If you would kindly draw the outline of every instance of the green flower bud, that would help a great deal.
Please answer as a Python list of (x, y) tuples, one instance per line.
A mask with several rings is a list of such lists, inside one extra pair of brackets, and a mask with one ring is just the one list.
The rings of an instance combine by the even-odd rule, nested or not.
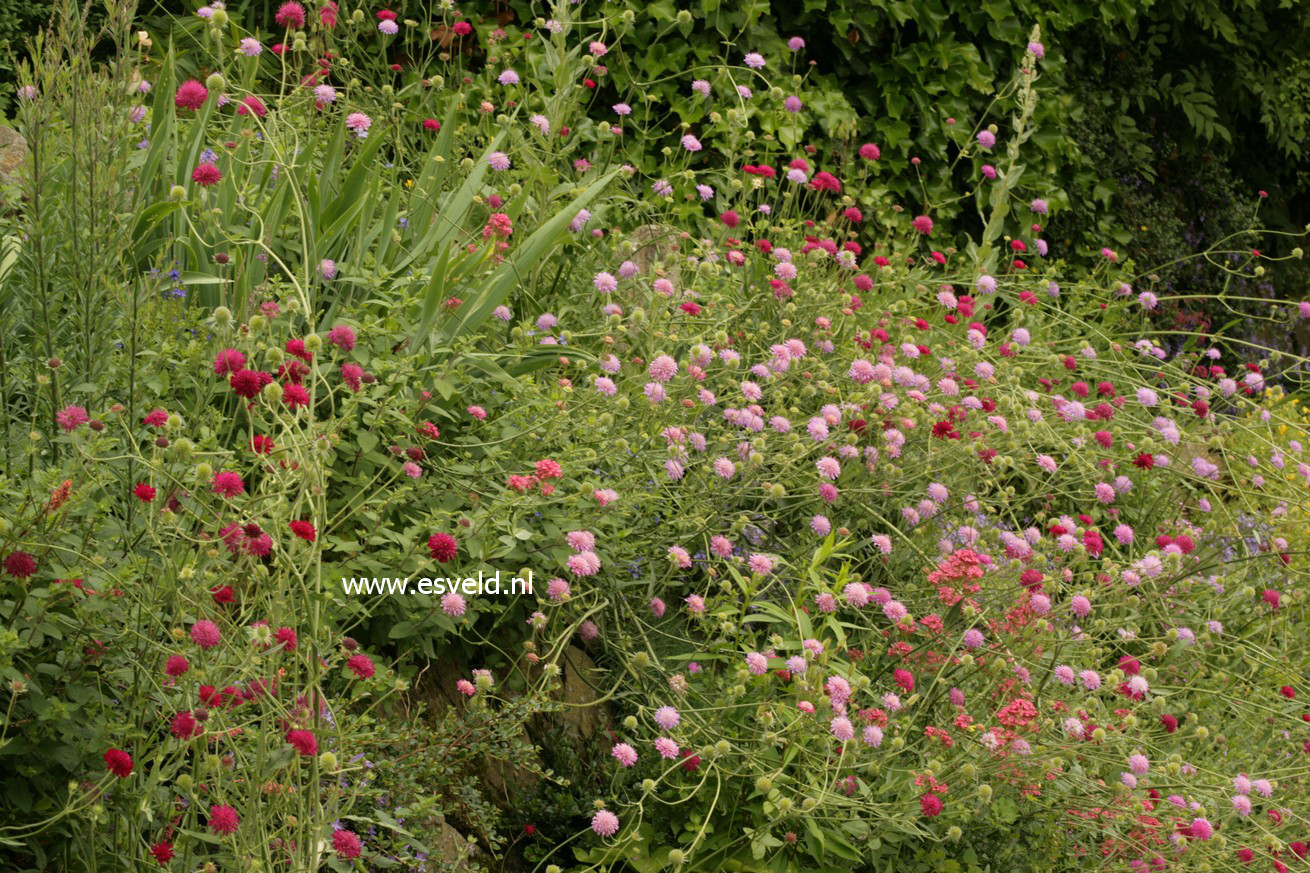
[(209, 75), (206, 80), (206, 87), (212, 91), (222, 91), (226, 86), (226, 82), (224, 78), (220, 73), (214, 72)]

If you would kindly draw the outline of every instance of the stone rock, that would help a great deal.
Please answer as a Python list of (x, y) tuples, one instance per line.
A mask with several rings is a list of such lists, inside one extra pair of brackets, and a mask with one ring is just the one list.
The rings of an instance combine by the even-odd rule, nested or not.
[(469, 860), (477, 853), (476, 845), (471, 843), (457, 830), (443, 819), (437, 825), (432, 847), (436, 856), (447, 866), (454, 865), (454, 870), (469, 871), (474, 869)]
[(29, 156), (29, 151), (25, 140), (19, 132), (9, 125), (0, 123), (0, 182), (13, 184), (19, 181), (20, 172), (25, 166)]
[(565, 650), (561, 659), (562, 672), (562, 698), (565, 708), (560, 716), (565, 732), (576, 741), (583, 741), (592, 738), (605, 722), (605, 713), (597, 703), (601, 695), (596, 685), (597, 679), (601, 672), (589, 655), (575, 644)]

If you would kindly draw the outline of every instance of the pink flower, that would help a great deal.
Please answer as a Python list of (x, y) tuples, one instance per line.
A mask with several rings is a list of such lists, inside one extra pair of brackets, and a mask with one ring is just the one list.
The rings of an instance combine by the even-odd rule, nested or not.
[(65, 432), (71, 432), (89, 421), (89, 417), (83, 406), (69, 405), (56, 414), (56, 420)]
[(840, 741), (845, 742), (853, 739), (855, 732), (851, 721), (847, 718), (838, 716), (830, 721), (830, 730), (834, 737)]
[(215, 804), (210, 808), (208, 825), (211, 831), (217, 835), (229, 835), (236, 832), (240, 823), (239, 815), (231, 806)]
[(598, 835), (605, 838), (613, 836), (619, 830), (620, 824), (618, 817), (610, 811), (602, 809), (593, 816), (591, 824), (592, 830)]
[(175, 97), (175, 103), (178, 108), (184, 109), (197, 110), (201, 108), (209, 96), (208, 89), (197, 80), (192, 79), (184, 82), (178, 87)]
[(340, 859), (348, 861), (359, 857), (362, 851), (362, 844), (360, 838), (351, 831), (342, 829), (334, 832), (332, 839), (333, 848)]
[(632, 746), (626, 743), (618, 743), (613, 746), (611, 753), (613, 757), (626, 767), (630, 767), (634, 766), (638, 759), (638, 754)]
[(286, 29), (301, 29), (305, 26), (306, 14), (304, 7), (299, 2), (286, 2), (279, 7), (274, 17), (275, 23), (279, 26)]
[(372, 124), (372, 120), (367, 114), (356, 112), (348, 115), (345, 122), (346, 126), (351, 130), (355, 132), (358, 137), (362, 138), (366, 137)]
[(338, 325), (329, 330), (326, 336), (327, 342), (338, 347), (344, 351), (349, 352), (355, 348), (357, 339), (355, 332), (352, 328), (346, 325)]
[(352, 656), (347, 661), (346, 665), (359, 679), (368, 679), (375, 675), (376, 668), (374, 662), (366, 655), (361, 653)]
[(192, 627), (190, 634), (192, 641), (202, 649), (208, 649), (217, 646), (221, 641), (221, 634), (219, 629), (213, 621), (203, 619), (196, 622)]
[(601, 561), (595, 553), (589, 550), (585, 550), (568, 558), (567, 563), (568, 569), (575, 575), (581, 577), (587, 577), (597, 574), (601, 567)]
[(458, 617), (466, 613), (467, 606), (465, 598), (457, 593), (449, 592), (441, 597), (441, 607), (446, 614), (453, 617)]
[(655, 711), (653, 718), (657, 726), (666, 731), (673, 730), (679, 724), (681, 719), (680, 715), (674, 707), (670, 706), (662, 706)]
[(231, 498), (245, 493), (245, 486), (241, 477), (238, 473), (230, 471), (222, 471), (215, 475), (212, 485), (213, 492), (225, 498)]

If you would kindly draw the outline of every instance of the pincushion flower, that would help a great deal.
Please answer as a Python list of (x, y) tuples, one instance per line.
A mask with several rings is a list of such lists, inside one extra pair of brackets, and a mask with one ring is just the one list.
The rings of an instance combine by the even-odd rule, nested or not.
[(351, 656), (347, 661), (346, 667), (360, 679), (367, 679), (374, 676), (376, 668), (371, 658), (361, 653)]
[(284, 2), (278, 9), (273, 19), (277, 25), (286, 29), (303, 29), (306, 21), (306, 13), (304, 7), (298, 2)]
[(435, 533), (430, 536), (427, 544), (431, 558), (445, 564), (454, 559), (458, 552), (458, 544), (455, 538), (445, 533)]
[(366, 114), (359, 112), (355, 112), (348, 115), (345, 122), (347, 128), (354, 132), (360, 138), (365, 138), (368, 134), (370, 128), (372, 124), (372, 119)]
[(345, 861), (350, 861), (359, 857), (362, 851), (362, 843), (359, 837), (351, 831), (343, 829), (334, 831), (332, 839), (333, 849), (339, 858)]
[(592, 830), (598, 835), (602, 837), (610, 837), (619, 831), (620, 823), (618, 817), (611, 812), (603, 809), (594, 814), (591, 824)]
[(198, 110), (203, 106), (209, 95), (208, 89), (197, 80), (191, 79), (182, 83), (176, 91), (175, 100), (176, 106), (181, 109)]
[(220, 836), (231, 835), (239, 829), (240, 819), (235, 809), (230, 806), (222, 804), (215, 804), (210, 806), (208, 826), (212, 833)]
[(222, 178), (222, 174), (217, 166), (212, 163), (201, 163), (196, 166), (192, 173), (192, 180), (202, 187), (210, 187), (218, 183)]
[(221, 632), (215, 623), (205, 618), (194, 623), (191, 629), (190, 635), (193, 642), (202, 649), (209, 649), (221, 644)]
[(132, 774), (134, 766), (130, 753), (117, 749), (112, 748), (104, 753), (104, 760), (108, 771), (121, 779), (125, 779)]
[(75, 405), (69, 405), (55, 415), (56, 421), (65, 432), (71, 432), (90, 421), (85, 408)]

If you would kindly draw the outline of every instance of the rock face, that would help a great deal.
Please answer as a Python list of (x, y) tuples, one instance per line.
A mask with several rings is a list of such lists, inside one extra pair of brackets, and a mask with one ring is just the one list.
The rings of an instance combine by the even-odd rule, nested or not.
[(561, 659), (563, 669), (562, 682), (562, 698), (566, 708), (560, 716), (565, 733), (573, 741), (582, 742), (594, 736), (604, 723), (605, 712), (595, 703), (601, 696), (597, 683), (601, 672), (587, 653), (577, 646), (570, 646), (564, 653)]
[(0, 182), (10, 184), (18, 181), (19, 175), (29, 156), (29, 150), (23, 137), (13, 128), (6, 124), (0, 124)]
[(455, 870), (464, 871), (474, 869), (468, 861), (476, 853), (476, 845), (469, 843), (467, 839), (446, 821), (441, 820), (432, 841), (436, 856), (440, 858), (447, 869), (452, 865)]

